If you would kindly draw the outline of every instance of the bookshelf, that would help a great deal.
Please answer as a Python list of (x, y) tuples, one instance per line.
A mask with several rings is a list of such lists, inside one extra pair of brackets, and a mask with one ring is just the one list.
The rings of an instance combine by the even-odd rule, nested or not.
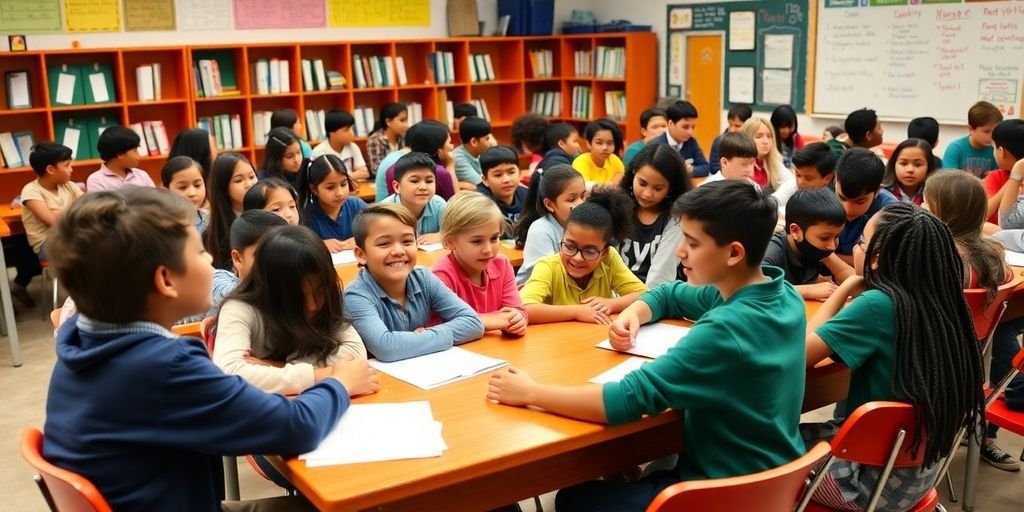
[[(248, 156), (258, 168), (263, 156), (263, 146), (256, 143), (258, 127), (254, 125), (253, 113), (291, 107), (306, 125), (306, 112), (340, 108), (355, 114), (357, 107), (370, 107), (376, 114), (384, 103), (395, 101), (421, 104), (424, 119), (445, 117), (445, 99), (455, 104), (475, 100), (485, 100), (497, 140), (509, 142), (511, 124), (516, 117), (531, 110), (534, 94), (561, 92), (561, 108), (549, 119), (568, 122), (582, 130), (588, 119), (573, 117), (572, 90), (578, 86), (591, 88), (593, 118), (611, 116), (605, 101), (605, 93), (622, 91), (617, 110), (624, 104), (624, 118), (617, 120), (628, 142), (639, 138), (636, 114), (655, 103), (657, 91), (657, 42), (654, 33), (564, 35), (560, 36), (498, 37), (329, 42), (240, 44), (5, 53), (0, 61), (0, 72), (28, 71), (32, 106), (27, 109), (9, 109), (7, 102), (6, 79), (0, 82), (0, 131), (32, 131), (36, 141), (59, 140), (56, 130), (70, 119), (99, 118), (124, 125), (162, 120), (171, 140), (182, 129), (196, 125), (199, 119), (238, 115), (242, 140), (236, 150)], [(55, 65), (92, 65), (98, 63), (109, 67), (114, 82), (109, 103), (62, 106), (51, 103), (48, 70)], [(574, 59), (575, 51), (595, 52), (599, 47), (623, 48), (625, 79), (577, 76)], [(353, 66), (355, 55), (385, 58), (393, 67), (393, 81), (378, 87), (357, 87)], [(287, 60), (287, 92), (257, 93), (256, 63)], [(12, 169), (0, 168), (0, 202), (10, 202), (35, 175), (27, 165)], [(321, 62), (325, 72), (340, 72), (346, 82), (339, 88), (307, 90), (302, 61)], [(159, 63), (161, 98), (155, 101), (140, 101), (136, 68)], [(217, 61), (221, 80), (221, 94), (208, 95), (201, 91), (203, 71), (197, 65), (198, 61)], [(453, 82), (438, 85), (429, 59), (436, 52), (451, 53)], [(472, 82), (469, 66), (471, 55), (489, 55), (494, 73), (494, 80)], [(85, 158), (74, 161), (75, 181), (82, 181), (101, 164), (96, 158)], [(167, 155), (143, 156), (140, 166), (157, 180)], [(400, 84), (399, 58), (404, 65), (405, 82)], [(544, 52), (547, 70), (538, 67)], [(365, 150), (365, 136), (355, 140)]]

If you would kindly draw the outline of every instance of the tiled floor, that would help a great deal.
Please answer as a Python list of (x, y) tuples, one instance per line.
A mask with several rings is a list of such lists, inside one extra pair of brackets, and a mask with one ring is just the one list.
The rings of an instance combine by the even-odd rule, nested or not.
[[(31, 479), (30, 470), (20, 457), (18, 446), (21, 431), (28, 426), (42, 427), (44, 417), (44, 406), (49, 376), (55, 359), (50, 321), (43, 321), (38, 309), (18, 311), (18, 323), (22, 346), (24, 365), (19, 368), (12, 368), (7, 338), (0, 338), (0, 389), (4, 390), (7, 397), (3, 401), (3, 413), (0, 417), (0, 470), (0, 482), (4, 482), (4, 504), (1, 509), (23, 512), (42, 512), (47, 509)], [(1007, 512), (1024, 510), (1024, 477), (1019, 473), (1005, 473), (982, 463), (978, 489), (977, 512)], [(280, 495), (280, 490), (259, 477), (240, 459), (239, 475), (243, 499)], [(1018, 456), (1024, 446), (1024, 440), (1011, 434), (1003, 434), (1000, 443), (1008, 452)], [(952, 468), (955, 483), (962, 486), (964, 449), (960, 450)], [(817, 411), (804, 416), (809, 421), (831, 416), (830, 411)], [(544, 510), (553, 511), (553, 492), (542, 497)], [(535, 510), (531, 499), (522, 503), (524, 511)], [(943, 503), (952, 511), (961, 508), (945, 499)], [(941, 490), (946, 498), (944, 485)]]

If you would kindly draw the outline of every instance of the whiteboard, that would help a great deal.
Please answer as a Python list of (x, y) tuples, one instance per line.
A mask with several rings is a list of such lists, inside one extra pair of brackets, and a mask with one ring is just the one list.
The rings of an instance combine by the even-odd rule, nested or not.
[(818, 0), (816, 60), (813, 112), (821, 114), (845, 114), (863, 107), (874, 108), (882, 118), (934, 117), (940, 120), (964, 124), (968, 108), (978, 100), (986, 100), (1001, 108), (1006, 117), (1021, 117), (1021, 90), (1024, 85), (1024, 2), (1009, 1), (889, 6), (861, 6), (858, 0)]

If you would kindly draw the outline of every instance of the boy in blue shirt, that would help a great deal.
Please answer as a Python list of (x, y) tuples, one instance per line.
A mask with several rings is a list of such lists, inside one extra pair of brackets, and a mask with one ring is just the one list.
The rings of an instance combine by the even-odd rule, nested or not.
[[(477, 313), (447, 287), (427, 268), (416, 268), (418, 249), (415, 230), (416, 220), (408, 210), (400, 204), (377, 203), (369, 206), (358, 215), (353, 223), (353, 233), (356, 245), (355, 256), (361, 268), (354, 281), (344, 291), (344, 311), (363, 340), (369, 353), (381, 361), (390, 362), (446, 350), (454, 345), (481, 338), (485, 329)], [(431, 319), (435, 314), (442, 322), (431, 326)]]
[(398, 159), (394, 167), (394, 177), (393, 186), (395, 193), (385, 198), (382, 202), (402, 204), (415, 218), (415, 231), (419, 234), (418, 243), (424, 244), (440, 242), (440, 218), (446, 204), (445, 200), (436, 195), (436, 163), (426, 153), (411, 152)]
[(658, 137), (651, 140), (650, 144), (667, 144), (680, 153), (686, 163), (687, 171), (694, 177), (700, 177), (709, 176), (710, 166), (693, 134), (698, 114), (695, 106), (687, 101), (678, 101), (664, 109), (668, 119), (668, 129)]
[(888, 190), (880, 187), (886, 169), (881, 160), (870, 150), (859, 147), (853, 147), (842, 154), (836, 165), (835, 176), (835, 191), (846, 212), (846, 223), (841, 232), (835, 252), (848, 265), (853, 266), (853, 248), (857, 243), (869, 219), (886, 205), (898, 201)]
[(304, 453), (315, 448), (349, 405), (349, 396), (376, 391), (378, 385), (372, 369), (363, 361), (346, 361), (335, 366), (334, 374), (292, 400), (259, 390), (237, 377), (227, 376), (213, 364), (202, 340), (175, 336), (169, 329), (178, 319), (209, 309), (212, 264), (193, 225), (194, 208), (168, 191), (129, 186), (121, 190), (90, 193), (72, 205), (56, 224), (51, 265), (81, 312), (61, 327), (57, 340), (57, 358), (47, 398), (43, 456), (52, 463), (90, 479), (114, 510), (180, 511), (218, 511), (223, 491), (220, 456), (259, 453)]
[(725, 131), (723, 132), (714, 139), (710, 149), (709, 162), (709, 175), (713, 175), (719, 172), (721, 167), (720, 160), (719, 149), (722, 137), (729, 133), (736, 133), (740, 132), (744, 123), (753, 116), (752, 108), (746, 104), (735, 104), (727, 111), (727, 119), (728, 125)]
[(675, 470), (656, 471), (636, 482), (591, 481), (559, 491), (555, 501), (557, 511), (597, 511), (644, 510), (661, 490), (679, 481), (746, 475), (779, 466), (804, 454), (798, 427), (805, 383), (805, 309), (803, 300), (777, 267), (761, 267), (761, 261), (776, 224), (777, 205), (769, 195), (741, 180), (724, 180), (704, 185), (679, 197), (672, 210), (679, 218), (684, 239), (676, 251), (689, 282), (668, 282), (648, 292), (622, 312), (610, 327), (609, 337), (613, 347), (621, 351), (632, 347), (640, 326), (664, 318), (697, 318), (687, 336), (661, 357), (626, 375), (620, 382), (576, 387), (549, 386), (534, 382), (524, 371), (512, 367), (493, 374), (487, 398), (513, 406), (536, 406), (553, 413), (598, 423), (623, 424), (671, 409), (683, 412), (685, 449)]
[(541, 172), (556, 165), (563, 164), (571, 167), (573, 159), (580, 153), (579, 134), (575, 127), (567, 123), (553, 123), (548, 126), (545, 136), (545, 145), (547, 149), (536, 169)]
[(479, 117), (472, 116), (464, 118), (458, 129), (462, 143), (451, 152), (454, 160), (456, 179), (461, 190), (475, 190), (480, 183), (483, 172), (480, 159), (483, 152), (497, 144), (492, 134), (492, 128), (489, 122)]
[(476, 186), (476, 190), (494, 201), (498, 206), (507, 222), (509, 227), (513, 225), (518, 221), (523, 209), (528, 189), (520, 184), (520, 173), (518, 155), (510, 146), (495, 146), (484, 152), (480, 157), (480, 164), (484, 171), (482, 182)]
[(948, 145), (945, 151), (942, 162), (942, 168), (951, 169), (957, 169), (969, 172), (981, 178), (985, 178), (989, 171), (999, 169), (993, 150), (993, 132), (995, 128), (1003, 119), (1001, 111), (994, 105), (986, 101), (979, 101), (970, 108), (967, 116), (969, 132), (967, 136), (955, 140)]

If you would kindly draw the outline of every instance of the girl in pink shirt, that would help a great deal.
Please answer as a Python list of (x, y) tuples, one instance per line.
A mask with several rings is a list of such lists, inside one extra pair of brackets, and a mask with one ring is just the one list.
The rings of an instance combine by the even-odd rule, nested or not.
[(441, 233), (443, 245), (451, 252), (432, 267), (434, 274), (479, 314), (486, 330), (499, 330), (508, 335), (521, 336), (526, 333), (527, 315), (517, 289), (514, 270), (506, 257), (499, 253), (499, 238), (505, 227), (505, 221), (498, 206), (490, 199), (477, 192), (460, 192), (448, 202), (441, 219)]

